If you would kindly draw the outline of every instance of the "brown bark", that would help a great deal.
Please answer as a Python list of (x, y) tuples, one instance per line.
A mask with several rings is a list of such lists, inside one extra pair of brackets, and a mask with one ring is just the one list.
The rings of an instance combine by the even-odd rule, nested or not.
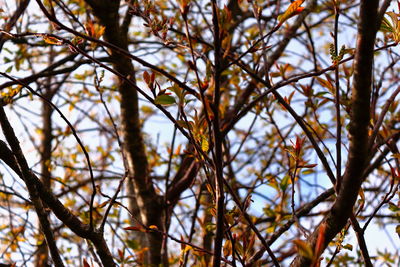
[[(133, 215), (146, 226), (155, 225), (159, 230), (163, 231), (163, 217), (159, 212), (164, 210), (161, 201), (161, 197), (156, 194), (153, 182), (149, 174), (149, 168), (141, 128), (139, 112), (138, 93), (128, 82), (120, 77), (118, 77), (118, 89), (121, 96), (121, 101), (120, 105), (122, 121), (123, 137), (123, 147), (128, 165), (128, 187), (131, 204), (131, 211), (140, 213)], [(87, 2), (92, 8), (95, 15), (105, 27), (104, 37), (106, 41), (125, 50), (128, 50), (127, 33), (119, 24), (119, 1), (88, 1)], [(122, 55), (118, 51), (112, 50), (110, 52), (114, 70), (126, 77), (133, 82), (135, 82), (135, 71), (130, 59)], [(157, 266), (162, 262), (161, 252), (162, 242), (162, 234), (155, 232), (147, 233), (147, 244), (149, 248), (148, 263)]]
[(352, 99), (350, 129), (350, 143), (348, 157), (346, 166), (338, 196), (329, 212), (322, 221), (319, 226), (308, 239), (307, 241), (311, 248), (316, 252), (316, 246), (319, 235), (323, 235), (324, 244), (319, 244), (318, 255), (314, 255), (314, 259), (310, 259), (304, 256), (297, 256), (291, 266), (312, 266), (313, 263), (328, 245), (329, 243), (346, 224), (351, 214), (363, 180), (363, 174), (368, 163), (368, 129), (370, 117), (370, 97), (372, 78), (373, 51), (378, 22), (377, 19), (378, 0), (369, 1), (363, 0), (360, 6), (360, 17), (358, 27), (358, 32), (357, 45), (355, 54), (354, 77), (352, 89)]
[[(51, 106), (42, 99), (42, 135), (40, 151), (41, 157), (41, 180), (44, 186), (47, 190), (51, 191), (51, 173), (50, 168), (52, 145), (53, 136), (52, 133), (53, 126), (52, 125), (52, 118), (53, 110)], [(39, 245), (37, 254), (35, 260), (35, 266), (39, 267), (46, 266), (50, 266), (48, 263), (48, 250), (46, 245), (42, 239), (42, 243)], [(50, 102), (54, 95), (55, 91), (56, 90), (52, 90), (52, 75), (46, 79), (46, 81), (43, 89), (44, 93), (43, 96)], [(53, 64), (54, 54), (52, 49), (49, 58), (50, 65)]]
[[(51, 182), (51, 173), (49, 169), (49, 166), (51, 158), (52, 125), (51, 117), (52, 111), (51, 107), (49, 106), (43, 101), (43, 109), (42, 113), (43, 125), (42, 132), (43, 130), (43, 135), (41, 149), (41, 179), (46, 190), (50, 190)], [(38, 251), (35, 258), (35, 266), (39, 267), (46, 266), (50, 266), (48, 263), (48, 250), (44, 240), (40, 240), (44, 243), (39, 244)]]

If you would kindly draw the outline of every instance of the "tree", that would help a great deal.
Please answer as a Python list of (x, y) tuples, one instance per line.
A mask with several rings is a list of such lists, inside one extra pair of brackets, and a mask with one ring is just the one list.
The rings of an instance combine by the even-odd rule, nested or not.
[(394, 263), (400, 261), (394, 250), (371, 249), (366, 229), (386, 228), (393, 236), (400, 233), (399, 218), (399, 118), (398, 54), (395, 48), (400, 39), (399, 7), (390, 6), (391, 1), (301, 0), (292, 1), (181, 1), (21, 0), (2, 8), (2, 26), (0, 46), (2, 53), (0, 125), (3, 133), (0, 144), (1, 174), (1, 252), (6, 262), (36, 266), (188, 266), (250, 266), (281, 265), (304, 266)]

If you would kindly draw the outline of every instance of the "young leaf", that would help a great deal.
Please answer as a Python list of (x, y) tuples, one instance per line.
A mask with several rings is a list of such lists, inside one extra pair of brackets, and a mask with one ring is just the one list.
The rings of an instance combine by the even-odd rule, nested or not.
[(322, 223), (319, 228), (318, 230), (318, 234), (317, 241), (315, 247), (314, 254), (317, 258), (324, 249), (325, 235), (326, 228), (326, 224), (324, 223)]
[(301, 5), (305, 0), (297, 0), (293, 2), (292, 2), (288, 8), (282, 15), (278, 16), (279, 23), (278, 26), (280, 27), (285, 21), (294, 16), (300, 14), (304, 7), (300, 7)]
[(42, 35), (43, 40), (48, 44), (57, 45), (62, 45), (63, 42), (57, 38), (52, 36), (44, 35)]
[(388, 20), (387, 18), (383, 17), (382, 20), (381, 27), (380, 25), (380, 30), (384, 32), (394, 32), (393, 26), (391, 24)]
[(209, 148), (209, 144), (207, 139), (203, 134), (201, 137), (201, 148), (204, 152), (208, 152)]
[(150, 76), (148, 72), (146, 71), (144, 71), (143, 74), (143, 78), (147, 85), (148, 84), (150, 83)]
[(133, 226), (129, 226), (131, 227), (126, 227), (122, 229), (126, 230), (135, 231), (143, 232), (147, 232), (146, 229), (140, 226), (139, 227)]
[(98, 39), (102, 36), (105, 30), (105, 27), (100, 25), (96, 23), (93, 23), (93, 21), (88, 21), (90, 22), (85, 23), (85, 29), (87, 34), (92, 37)]
[(353, 246), (350, 244), (346, 244), (342, 246), (344, 247), (342, 248), (352, 251), (353, 250)]
[(393, 12), (386, 12), (387, 15), (389, 15), (392, 21), (391, 25), (390, 25), (392, 29), (392, 37), (395, 42), (398, 43), (400, 42), (400, 21), (398, 18), (398, 14), (397, 14)]
[(287, 188), (289, 184), (290, 180), (290, 176), (289, 175), (285, 175), (283, 179), (281, 181), (279, 185), (280, 189), (284, 192)]
[(227, 257), (232, 254), (232, 244), (230, 240), (226, 240), (226, 241), (223, 247), (223, 253), (225, 257)]
[(400, 159), (400, 153), (395, 153), (391, 156), (394, 158)]
[(310, 246), (307, 242), (300, 240), (293, 240), (299, 252), (299, 254), (303, 256), (312, 260), (314, 255), (312, 250)]
[(155, 225), (150, 225), (149, 228), (153, 230), (158, 230), (158, 227)]
[(163, 94), (162, 95), (158, 95), (154, 100), (155, 104), (164, 105), (171, 105), (176, 103), (175, 98), (169, 95)]
[(12, 71), (13, 67), (13, 65), (12, 65), (8, 67), (5, 72), (8, 73), (10, 73)]
[(124, 251), (123, 251), (120, 249), (118, 249), (118, 254), (120, 258), (120, 259), (124, 259)]
[(320, 77), (316, 77), (316, 78), (320, 85), (324, 87), (329, 90), (329, 92), (333, 93), (334, 91), (334, 87), (331, 81), (324, 79)]

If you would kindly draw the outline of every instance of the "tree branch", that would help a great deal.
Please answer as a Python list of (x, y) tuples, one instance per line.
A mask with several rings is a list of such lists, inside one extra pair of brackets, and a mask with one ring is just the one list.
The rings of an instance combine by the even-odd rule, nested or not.
[[(329, 243), (346, 224), (350, 216), (360, 188), (363, 180), (363, 174), (368, 163), (368, 131), (370, 116), (370, 96), (372, 80), (372, 69), (374, 54), (374, 44), (377, 30), (378, 8), (379, 0), (362, 0), (360, 7), (360, 17), (358, 27), (358, 32), (357, 45), (355, 53), (354, 78), (352, 89), (352, 101), (349, 133), (350, 135), (350, 143), (347, 162), (338, 196), (329, 212), (324, 218), (318, 227), (308, 239), (307, 241), (313, 251), (318, 250), (318, 254), (323, 252)], [(312, 260), (302, 255), (298, 255), (292, 263), (292, 266), (311, 266)], [(316, 248), (317, 239), (324, 241), (319, 244), (320, 247)], [(314, 259), (318, 259), (319, 255), (314, 255)], [(319, 238), (319, 234), (324, 236)], [(322, 225), (325, 229), (321, 230)]]
[[(36, 188), (41, 200), (50, 208), (57, 218), (61, 221), (73, 232), (80, 237), (91, 240), (96, 248), (97, 255), (99, 255), (104, 266), (115, 266), (112, 256), (102, 236), (102, 234), (90, 229), (89, 225), (85, 224), (59, 201), (55, 195), (46, 189), (37, 176), (33, 172), (28, 169), (26, 174), (31, 182)], [(23, 180), (23, 175), (16, 160), (12, 151), (8, 147), (6, 143), (0, 140), (0, 159), (10, 167)]]
[(57, 266), (63, 267), (64, 265), (58, 250), (48, 217), (37, 189), (35, 184), (31, 176), (29, 168), (26, 160), (20, 147), (19, 142), (9, 121), (6, 115), (3, 107), (3, 103), (0, 103), (0, 124), (4, 135), (12, 150), (8, 153), (11, 161), (12, 157), (16, 160), (14, 166), (16, 166), (24, 181), (27, 187), (29, 192), (30, 198), (34, 206), (40, 223), (40, 227), (45, 237), (46, 243), (48, 247), (54, 263), (56, 267)]

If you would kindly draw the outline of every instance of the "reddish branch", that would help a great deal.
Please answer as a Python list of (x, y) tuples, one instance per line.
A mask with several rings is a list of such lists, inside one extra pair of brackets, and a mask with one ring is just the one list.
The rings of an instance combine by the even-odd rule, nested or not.
[[(318, 250), (321, 254), (329, 243), (346, 224), (351, 214), (363, 180), (363, 174), (367, 166), (369, 153), (368, 148), (368, 130), (370, 118), (370, 99), (372, 79), (372, 69), (375, 38), (378, 27), (377, 16), (378, 0), (367, 1), (363, 0), (360, 6), (360, 15), (358, 29), (357, 45), (355, 54), (354, 77), (352, 89), (352, 94), (351, 115), (349, 132), (350, 136), (350, 143), (347, 162), (338, 196), (329, 212), (322, 221), (319, 226), (308, 239), (307, 241), (314, 252), (318, 238), (318, 235), (323, 234), (323, 242)], [(293, 262), (291, 266), (311, 266), (313, 260), (304, 256), (298, 255)], [(321, 226), (325, 227), (325, 231), (320, 231)]]

